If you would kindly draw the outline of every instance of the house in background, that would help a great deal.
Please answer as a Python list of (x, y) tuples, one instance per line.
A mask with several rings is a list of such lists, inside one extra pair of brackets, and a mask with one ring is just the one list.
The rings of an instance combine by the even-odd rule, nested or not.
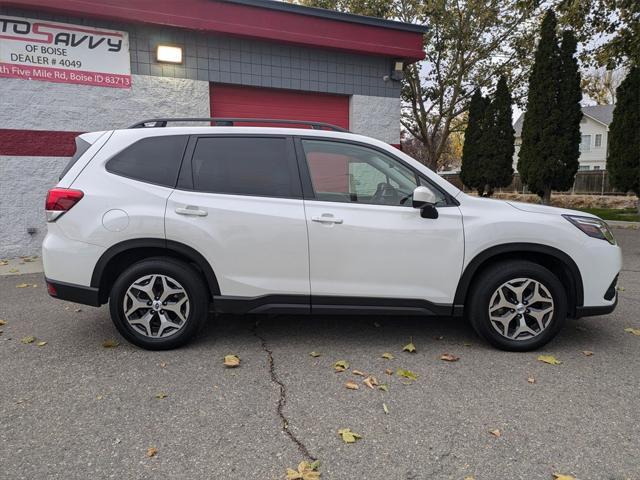
[[(579, 167), (579, 171), (598, 170), (606, 170), (606, 164), (608, 141), (608, 131), (613, 115), (614, 105), (600, 105), (583, 107), (582, 108), (583, 117), (581, 121), (581, 137)], [(514, 125), (515, 136), (514, 170), (517, 171), (517, 164), (520, 147), (522, 140), (522, 127), (524, 116), (522, 113)]]

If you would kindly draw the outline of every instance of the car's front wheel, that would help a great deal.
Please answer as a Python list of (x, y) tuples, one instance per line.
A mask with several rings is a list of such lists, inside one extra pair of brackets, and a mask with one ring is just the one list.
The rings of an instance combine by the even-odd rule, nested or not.
[(183, 345), (193, 338), (208, 316), (209, 297), (201, 276), (189, 265), (171, 258), (158, 257), (144, 260), (134, 264), (123, 272), (117, 279), (112, 287), (109, 304), (112, 319), (119, 332), (130, 342), (145, 349), (160, 350), (175, 348)]
[(469, 319), (476, 332), (494, 346), (504, 350), (517, 351), (526, 351), (538, 348), (550, 341), (561, 329), (567, 317), (567, 299), (566, 292), (561, 282), (552, 272), (540, 265), (527, 261), (517, 261), (502, 262), (487, 268), (474, 282), (467, 311)]

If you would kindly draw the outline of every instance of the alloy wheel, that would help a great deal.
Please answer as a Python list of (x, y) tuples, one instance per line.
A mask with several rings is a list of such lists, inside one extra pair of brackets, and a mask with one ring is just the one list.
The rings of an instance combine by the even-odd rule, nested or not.
[(123, 301), (123, 308), (125, 319), (135, 331), (149, 338), (164, 338), (174, 335), (186, 325), (190, 309), (189, 298), (186, 291), (179, 282), (169, 276), (158, 274), (144, 275), (132, 283), (126, 292)]
[(517, 278), (505, 282), (497, 288), (491, 297), (488, 310), (492, 327), (501, 335), (511, 340), (521, 341), (528, 340), (541, 334), (550, 325), (554, 312), (554, 301), (547, 287), (538, 281), (530, 278)]

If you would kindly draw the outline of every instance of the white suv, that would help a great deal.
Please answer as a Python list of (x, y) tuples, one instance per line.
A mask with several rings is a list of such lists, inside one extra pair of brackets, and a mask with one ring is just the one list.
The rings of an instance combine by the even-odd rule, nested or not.
[(188, 119), (161, 119), (142, 122), (129, 129), (84, 134), (77, 138), (77, 152), (46, 199), (48, 233), (43, 244), (43, 259), (49, 294), (57, 298), (95, 306), (109, 303), (111, 316), (119, 332), (132, 343), (148, 349), (167, 349), (183, 345), (195, 335), (210, 311), (235, 313), (415, 315), (466, 316), (478, 333), (497, 348), (524, 351), (542, 346), (557, 334), (567, 318), (613, 312), (617, 302), (616, 282), (621, 266), (621, 252), (605, 221), (584, 213), (536, 205), (478, 198), (466, 195), (421, 164), (390, 145), (331, 126), (294, 121), (285, 123), (304, 128), (279, 128), (270, 120), (266, 126), (239, 126), (229, 119), (205, 119), (217, 126), (166, 127), (167, 122)]

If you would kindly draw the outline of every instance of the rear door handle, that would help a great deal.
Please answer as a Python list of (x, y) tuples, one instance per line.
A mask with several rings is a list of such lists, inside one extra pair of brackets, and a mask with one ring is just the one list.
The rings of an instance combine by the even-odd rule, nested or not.
[(208, 215), (208, 212), (195, 206), (186, 206), (185, 208), (179, 207), (175, 209), (175, 213), (182, 215), (195, 216), (199, 216), (203, 217)]
[(335, 224), (341, 224), (343, 223), (343, 219), (335, 217), (332, 215), (328, 214), (324, 214), (321, 216), (316, 216), (312, 217), (312, 221), (320, 223)]

